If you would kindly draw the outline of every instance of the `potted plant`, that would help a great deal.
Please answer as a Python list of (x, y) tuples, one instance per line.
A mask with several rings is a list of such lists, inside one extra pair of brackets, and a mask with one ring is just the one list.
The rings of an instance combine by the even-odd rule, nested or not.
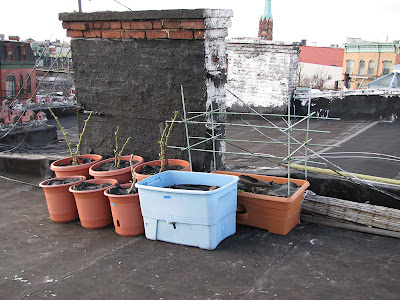
[(79, 135), (79, 141), (74, 152), (72, 149), (72, 145), (68, 140), (67, 134), (64, 128), (61, 124), (58, 118), (51, 109), (50, 106), (48, 109), (56, 121), (62, 132), (66, 143), (70, 152), (71, 156), (67, 158), (61, 159), (56, 161), (51, 164), (50, 169), (56, 173), (56, 177), (61, 177), (79, 175), (85, 176), (87, 178), (92, 178), (89, 174), (89, 168), (94, 164), (102, 159), (102, 155), (91, 154), (79, 155), (78, 156), (83, 136), (86, 129), (87, 123), (91, 117), (92, 113), (91, 111), (88, 117), (84, 122), (84, 125), (82, 131)]
[(83, 181), (79, 184), (70, 186), (69, 190), (74, 196), (81, 224), (85, 229), (98, 229), (106, 227), (112, 224), (112, 218), (110, 206), (108, 199), (104, 194), (104, 190), (119, 182), (114, 179), (91, 179)]
[[(131, 137), (128, 137), (124, 144), (120, 150), (118, 148), (118, 135), (119, 127), (116, 128), (115, 135), (115, 142), (114, 157), (96, 163), (90, 167), (89, 172), (90, 175), (97, 179), (105, 179), (112, 178), (117, 179), (119, 183), (127, 183), (132, 179), (132, 175), (130, 163), (131, 155), (121, 156), (127, 144)], [(144, 162), (144, 159), (140, 156), (133, 156), (134, 167)]]
[(44, 191), (48, 209), (50, 215), (50, 219), (55, 222), (70, 222), (78, 219), (78, 212), (76, 206), (75, 200), (73, 194), (69, 191), (69, 187), (75, 184), (79, 184), (86, 179), (84, 176), (67, 176), (65, 177), (55, 178), (42, 181), (39, 185)]
[[(238, 191), (238, 205), (236, 219), (238, 224), (261, 228), (273, 233), (284, 235), (288, 233), (299, 223), (301, 206), (305, 190), (310, 186), (309, 182), (305, 180), (295, 179), (290, 179), (291, 187), (291, 195), (287, 195), (287, 190), (288, 178), (249, 174), (243, 173), (223, 171), (214, 171), (212, 173), (234, 175), (239, 176)], [(277, 193), (278, 188), (284, 193)]]
[(144, 234), (144, 228), (139, 199), (139, 195), (135, 186), (136, 181), (133, 170), (134, 166), (133, 160), (136, 158), (131, 154), (130, 162), (130, 166), (133, 179), (132, 178), (132, 183), (126, 183), (109, 188), (104, 191), (104, 195), (108, 197), (110, 203), (113, 221), (116, 233), (122, 236), (136, 236)]
[(143, 179), (155, 174), (160, 173), (166, 170), (172, 170), (191, 171), (190, 163), (187, 161), (179, 159), (166, 159), (166, 150), (171, 132), (173, 126), (178, 114), (178, 111), (175, 111), (174, 116), (169, 125), (166, 122), (165, 126), (160, 127), (161, 138), (158, 142), (160, 146), (160, 151), (159, 155), (160, 159), (158, 160), (151, 161), (140, 164), (134, 168), (134, 172), (136, 180), (139, 181), (143, 180)]

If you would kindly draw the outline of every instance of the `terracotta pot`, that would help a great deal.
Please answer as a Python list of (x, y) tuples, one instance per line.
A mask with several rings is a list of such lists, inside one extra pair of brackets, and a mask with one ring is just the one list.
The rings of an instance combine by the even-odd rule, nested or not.
[[(78, 219), (78, 213), (73, 194), (69, 191), (69, 187), (73, 185), (78, 184), (82, 182), (86, 179), (84, 176), (68, 176), (62, 177), (49, 179), (41, 182), (39, 185), (43, 190), (45, 195), (46, 200), (48, 209), (50, 215), (50, 219), (55, 222), (70, 222)], [(47, 185), (50, 180), (57, 179), (63, 180), (68, 178), (79, 178), (81, 180), (70, 183), (59, 185)]]
[[(68, 164), (72, 162), (72, 157), (70, 157), (55, 161), (51, 164), (50, 169), (56, 173), (56, 177), (75, 176), (81, 175), (87, 178), (92, 178), (89, 173), (89, 168), (94, 164), (102, 160), (102, 156), (94, 154), (86, 154), (82, 155), (78, 155), (78, 162), (81, 161), (79, 158), (83, 158), (92, 159), (93, 161), (89, 163), (81, 164), (74, 166)], [(64, 164), (63, 166), (60, 164)]]
[[(261, 228), (273, 233), (284, 235), (288, 233), (299, 223), (301, 206), (305, 190), (310, 186), (309, 182), (305, 180), (295, 179), (289, 180), (298, 185), (299, 189), (290, 197), (280, 197), (244, 192), (238, 192), (238, 207), (236, 216), (236, 220), (238, 224)], [(273, 181), (274, 183), (285, 184), (289, 181), (287, 178), (233, 172), (221, 171), (214, 171), (211, 173), (234, 175), (238, 176), (245, 175), (253, 177), (263, 181)]]
[[(96, 163), (90, 167), (89, 172), (90, 175), (97, 179), (114, 179), (118, 180), (119, 183), (130, 183), (128, 182), (132, 180), (132, 175), (130, 166), (128, 167), (123, 168), (114, 170), (106, 171), (97, 171), (98, 168), (104, 163), (114, 161), (114, 158), (110, 158)], [(133, 156), (133, 161), (138, 161), (134, 166), (134, 167), (144, 162), (143, 158), (139, 156)], [(122, 155), (121, 160), (130, 162), (130, 155), (127, 156), (123, 156)]]
[[(106, 195), (110, 202), (113, 220), (116, 233), (122, 236), (136, 236), (144, 234), (144, 230), (143, 217), (142, 217), (139, 199), (139, 194), (119, 195), (110, 194), (110, 188), (104, 191), (104, 195)], [(132, 185), (129, 183), (125, 184), (119, 185), (123, 188), (128, 188)]]
[[(79, 191), (73, 189), (73, 185), (68, 189), (74, 195), (79, 216), (82, 226), (87, 229), (97, 229), (106, 227), (112, 224), (112, 218), (110, 206), (108, 198), (104, 195), (104, 191), (111, 187), (109, 186), (100, 189)], [(114, 185), (119, 182), (114, 179), (91, 179), (84, 182), (99, 184), (110, 183)]]
[[(155, 161), (151, 161), (143, 163), (139, 165), (134, 168), (134, 173), (137, 181), (140, 181), (152, 175), (139, 174), (141, 173), (139, 173), (145, 165), (149, 165), (153, 167), (156, 166), (160, 166), (161, 164), (161, 160), (153, 160)], [(176, 166), (174, 165), (185, 167), (180, 171), (191, 171), (190, 164), (188, 161), (177, 159), (168, 159), (168, 164), (171, 165)]]

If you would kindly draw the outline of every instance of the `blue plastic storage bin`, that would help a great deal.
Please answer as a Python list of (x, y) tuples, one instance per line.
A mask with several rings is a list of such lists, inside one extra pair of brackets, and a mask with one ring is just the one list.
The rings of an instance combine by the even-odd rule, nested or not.
[[(197, 247), (210, 250), (214, 250), (222, 240), (236, 232), (237, 185), (238, 176), (195, 172), (167, 171), (149, 177), (137, 183), (141, 208), (144, 221), (146, 238)], [(219, 188), (211, 191), (200, 191), (172, 189), (164, 187), (179, 184), (197, 184), (213, 186), (219, 186)]]

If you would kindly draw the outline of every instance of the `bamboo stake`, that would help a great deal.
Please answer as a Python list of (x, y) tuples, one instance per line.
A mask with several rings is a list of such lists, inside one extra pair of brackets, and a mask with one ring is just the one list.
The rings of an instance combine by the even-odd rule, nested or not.
[(158, 142), (160, 146), (160, 151), (159, 155), (161, 163), (160, 172), (160, 173), (166, 170), (166, 165), (168, 164), (168, 160), (166, 158), (166, 147), (168, 146), (168, 142), (172, 129), (172, 128), (177, 117), (179, 111), (175, 111), (173, 119), (172, 119), (170, 124), (166, 123), (164, 129), (161, 124), (160, 126), (161, 136), (160, 142), (159, 140)]

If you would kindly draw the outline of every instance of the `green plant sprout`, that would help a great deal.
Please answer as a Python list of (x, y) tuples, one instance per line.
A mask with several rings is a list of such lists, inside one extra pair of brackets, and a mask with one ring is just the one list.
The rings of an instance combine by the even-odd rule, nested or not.
[(115, 132), (115, 141), (114, 158), (114, 164), (116, 168), (119, 168), (120, 166), (121, 157), (125, 147), (129, 141), (131, 137), (128, 137), (128, 138), (125, 142), (120, 151), (118, 151), (118, 138), (119, 126), (117, 126), (117, 128)]
[(164, 129), (162, 125), (160, 125), (161, 138), (158, 142), (160, 146), (160, 151), (159, 155), (161, 162), (160, 173), (166, 170), (168, 162), (166, 158), (166, 149), (168, 144), (168, 140), (170, 136), (172, 129), (174, 123), (177, 117), (179, 111), (175, 111), (173, 119), (172, 119), (170, 124), (166, 123)]
[(84, 134), (86, 129), (87, 123), (91, 117), (93, 112), (91, 110), (88, 118), (84, 121), (84, 125), (82, 131), (79, 135), (79, 141), (77, 145), (76, 146), (76, 150), (74, 151), (72, 150), (72, 146), (70, 142), (68, 140), (67, 134), (64, 128), (61, 124), (58, 117), (56, 116), (50, 107), (48, 107), (49, 110), (52, 115), (56, 121), (59, 127), (63, 134), (66, 143), (69, 149), (71, 155), (73, 159), (72, 161), (72, 165), (78, 165), (78, 155), (80, 148), (82, 140), (82, 138)]

